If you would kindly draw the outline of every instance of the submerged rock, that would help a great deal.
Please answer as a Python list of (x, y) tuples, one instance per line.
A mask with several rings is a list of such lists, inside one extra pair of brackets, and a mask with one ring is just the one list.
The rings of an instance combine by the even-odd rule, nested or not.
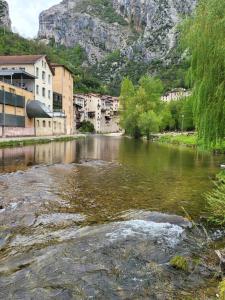
[[(197, 296), (196, 290), (208, 284), (209, 279), (213, 276), (213, 272), (204, 263), (200, 262), (191, 273), (186, 273), (171, 267), (169, 261), (176, 255), (185, 255), (185, 257), (202, 256), (203, 251), (206, 247), (206, 243), (191, 229), (167, 222), (158, 222), (136, 219), (94, 226), (90, 226), (81, 228), (73, 226), (63, 230), (47, 232), (38, 241), (38, 236), (32, 236), (20, 235), (12, 242), (10, 247), (28, 250), (10, 254), (12, 255), (0, 262), (0, 299), (18, 298), (27, 299), (38, 298), (41, 294), (43, 299), (92, 299), (182, 299), (184, 293), (189, 296)], [(168, 215), (164, 215), (165, 220)]]

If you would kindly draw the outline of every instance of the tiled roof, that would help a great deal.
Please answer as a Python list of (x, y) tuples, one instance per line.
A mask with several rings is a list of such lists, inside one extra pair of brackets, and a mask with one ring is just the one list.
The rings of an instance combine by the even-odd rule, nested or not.
[(0, 66), (3, 65), (19, 65), (34, 64), (39, 60), (44, 57), (45, 58), (50, 69), (53, 75), (54, 75), (54, 71), (46, 55), (20, 55), (14, 56), (8, 55), (10, 56), (0, 56)]
[(0, 56), (0, 63), (1, 65), (6, 64), (4, 65), (13, 64), (32, 64), (36, 62), (43, 57), (45, 57), (45, 55), (21, 55), (17, 56)]

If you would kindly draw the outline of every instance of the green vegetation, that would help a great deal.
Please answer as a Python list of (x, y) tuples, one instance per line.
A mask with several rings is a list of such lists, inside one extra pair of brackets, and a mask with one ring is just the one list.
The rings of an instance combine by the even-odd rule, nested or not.
[(195, 135), (180, 134), (178, 135), (165, 134), (161, 136), (160, 136), (158, 140), (156, 140), (160, 142), (161, 143), (167, 143), (177, 145), (183, 145), (192, 147), (196, 147), (197, 145), (197, 136)]
[(100, 82), (91, 74), (88, 69), (81, 66), (87, 60), (86, 54), (84, 49), (78, 45), (72, 48), (67, 48), (61, 45), (57, 45), (54, 40), (50, 40), (49, 46), (36, 40), (28, 40), (18, 35), (4, 30), (0, 27), (0, 55), (20, 55), (39, 54), (43, 54), (47, 55), (51, 62), (63, 64), (67, 66), (73, 73), (75, 77), (75, 85), (74, 87), (76, 92), (91, 92), (104, 93), (105, 89)]
[(189, 268), (187, 259), (181, 256), (177, 256), (173, 257), (170, 261), (170, 265), (175, 268), (179, 270), (181, 270), (185, 272), (188, 272)]
[(220, 283), (219, 288), (219, 300), (225, 300), (225, 280), (224, 280)]
[(191, 66), (189, 72), (189, 79), (190, 83), (193, 87), (194, 111), (199, 139), (201, 139), (206, 147), (210, 147), (218, 143), (222, 143), (225, 135), (225, 86), (224, 82), (225, 66), (225, 57), (224, 53), (225, 45), (225, 1), (217, 0), (201, 0), (198, 5), (197, 10), (195, 15), (186, 21), (183, 27), (183, 35), (182, 42), (184, 47), (188, 49), (191, 56)]
[(76, 12), (80, 11), (81, 12), (86, 12), (87, 7), (91, 7), (89, 9), (89, 13), (100, 18), (101, 19), (109, 23), (115, 23), (115, 22), (121, 25), (128, 25), (128, 24), (121, 15), (118, 14), (113, 7), (112, 3), (110, 1), (106, 0), (84, 0), (82, 1), (76, 5)]
[(149, 139), (151, 132), (159, 132), (160, 124), (161, 120), (159, 116), (160, 112), (162, 111), (160, 98), (163, 90), (163, 87), (161, 81), (147, 76), (143, 76), (140, 80), (139, 86), (135, 88), (132, 83), (128, 78), (125, 78), (122, 84), (121, 91), (120, 99), (121, 103), (121, 126), (125, 129), (126, 133), (136, 138), (143, 136), (145, 136)]
[(83, 121), (81, 124), (81, 126), (79, 130), (81, 131), (79, 132), (86, 133), (94, 133), (95, 129), (93, 124), (89, 121)]
[(50, 138), (46, 137), (47, 138), (35, 138), (15, 140), (11, 139), (8, 141), (0, 141), (0, 148), (7, 148), (16, 147), (20, 147), (37, 144), (45, 144), (50, 143), (53, 141), (61, 142), (64, 141), (71, 141), (76, 139), (79, 137), (73, 136), (68, 136), (58, 137), (54, 136)]
[(163, 91), (163, 86), (160, 80), (148, 76), (144, 76), (139, 80), (139, 85), (135, 87), (130, 79), (125, 78), (122, 83), (120, 99), (121, 105), (121, 126), (125, 129), (126, 133), (137, 138), (143, 136), (150, 138), (151, 133), (155, 133), (170, 130), (194, 130), (192, 107), (192, 102), (191, 98), (185, 98), (179, 101), (173, 101), (169, 103), (165, 103), (161, 101), (161, 95)]
[(209, 208), (210, 216), (208, 219), (211, 224), (218, 226), (225, 226), (225, 171), (222, 171), (222, 172), (218, 174), (215, 183), (215, 188), (210, 192), (205, 195), (206, 200)]

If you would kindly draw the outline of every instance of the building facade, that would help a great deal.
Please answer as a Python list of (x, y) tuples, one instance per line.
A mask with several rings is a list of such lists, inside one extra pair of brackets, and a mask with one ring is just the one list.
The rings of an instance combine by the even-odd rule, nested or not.
[(34, 94), (18, 87), (16, 87), (0, 81), (0, 137), (4, 137), (27, 136), (35, 136), (35, 126), (34, 119), (29, 118), (26, 113), (26, 106), (30, 101), (34, 100)]
[(161, 100), (165, 102), (168, 102), (175, 101), (179, 100), (183, 98), (189, 97), (191, 94), (190, 90), (187, 90), (183, 88), (178, 88), (167, 92), (164, 96), (162, 96)]
[[(42, 136), (61, 135), (68, 135), (74, 133), (73, 96), (73, 79), (72, 74), (65, 66), (59, 65), (52, 66), (45, 55), (25, 55), (23, 56), (0, 56), (0, 84), (7, 86), (9, 87), (7, 88), (13, 90), (13, 100), (16, 96), (20, 97), (22, 92), (25, 94), (25, 103), (23, 114), (27, 123), (32, 124), (33, 132), (25, 123), (25, 127), (30, 129), (21, 130), (20, 123), (17, 131), (15, 127), (11, 127), (11, 134), (15, 136), (30, 135)], [(13, 103), (17, 110), (13, 110), (15, 118), (18, 119), (20, 118), (15, 114), (19, 112), (18, 103)], [(4, 132), (9, 132), (3, 124)], [(7, 120), (4, 116), (4, 122)], [(8, 107), (4, 106), (7, 111)], [(31, 101), (26, 100), (26, 99), (30, 99)]]
[(54, 71), (55, 76), (53, 78), (53, 108), (54, 112), (60, 112), (64, 113), (65, 117), (65, 134), (70, 135), (74, 133), (74, 118), (73, 95), (73, 75), (72, 73), (66, 66), (58, 64), (52, 64), (52, 67)]
[(77, 122), (87, 121), (91, 122), (94, 126), (96, 133), (113, 133), (120, 132), (119, 119), (119, 98), (106, 95), (92, 94), (75, 94), (74, 97), (74, 106), (79, 107), (78, 111), (80, 115), (80, 120), (77, 120)]

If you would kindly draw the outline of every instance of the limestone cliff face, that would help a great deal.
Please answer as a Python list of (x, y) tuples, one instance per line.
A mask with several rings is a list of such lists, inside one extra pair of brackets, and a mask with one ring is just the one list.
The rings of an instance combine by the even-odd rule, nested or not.
[(71, 47), (79, 43), (86, 50), (90, 63), (101, 61), (107, 54), (119, 49), (122, 55), (126, 56), (131, 59), (148, 61), (165, 58), (176, 43), (176, 29), (181, 17), (191, 13), (196, 5), (196, 0), (94, 0), (64, 0), (59, 4), (45, 11), (40, 14), (40, 19), (39, 38), (45, 40), (53, 39), (57, 43)]
[(8, 3), (6, 1), (0, 0), (0, 27), (4, 27), (10, 30), (11, 30), (11, 21), (9, 15), (9, 10)]

